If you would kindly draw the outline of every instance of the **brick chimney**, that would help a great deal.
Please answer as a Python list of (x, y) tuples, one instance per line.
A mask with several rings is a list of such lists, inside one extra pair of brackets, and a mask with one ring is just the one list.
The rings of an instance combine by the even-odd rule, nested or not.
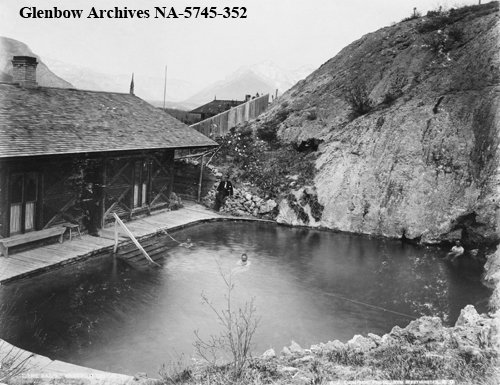
[(38, 85), (36, 78), (36, 68), (38, 63), (36, 57), (24, 56), (14, 56), (12, 61), (13, 67), (13, 81), (19, 84), (24, 87), (37, 87)]

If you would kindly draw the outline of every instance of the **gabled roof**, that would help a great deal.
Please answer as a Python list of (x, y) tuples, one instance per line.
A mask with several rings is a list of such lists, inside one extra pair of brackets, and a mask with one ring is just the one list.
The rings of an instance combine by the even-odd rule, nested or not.
[(214, 141), (132, 94), (115, 93), (44, 87), (24, 88), (16, 84), (0, 83), (0, 158), (23, 156), (63, 154), (148, 149), (205, 147), (218, 145)]

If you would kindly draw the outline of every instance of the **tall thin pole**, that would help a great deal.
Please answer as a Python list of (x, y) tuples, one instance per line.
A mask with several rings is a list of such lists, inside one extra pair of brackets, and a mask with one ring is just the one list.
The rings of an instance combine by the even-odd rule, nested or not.
[(164, 94), (163, 109), (165, 110), (166, 91), (167, 79), (167, 66), (165, 66), (165, 79), (164, 90)]
[(204, 165), (205, 155), (202, 155), (201, 160), (200, 174), (199, 177), (198, 189), (197, 200), (199, 204), (201, 201), (202, 183), (203, 173), (204, 169)]

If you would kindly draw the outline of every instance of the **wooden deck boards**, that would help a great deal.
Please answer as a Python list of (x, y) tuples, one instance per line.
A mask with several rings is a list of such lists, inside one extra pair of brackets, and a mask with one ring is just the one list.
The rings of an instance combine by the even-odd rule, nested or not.
[[(102, 237), (95, 237), (84, 234), (80, 237), (74, 237), (70, 242), (67, 238), (62, 244), (56, 243), (21, 252), (14, 253), (7, 258), (0, 255), (0, 284), (12, 281), (39, 273), (72, 261), (89, 258), (100, 253), (108, 252), (114, 246), (114, 223), (101, 230)], [(144, 238), (165, 230), (169, 230), (205, 220), (217, 220), (231, 218), (211, 211), (202, 206), (186, 201), (186, 207), (176, 211), (167, 211), (154, 214), (148, 217), (127, 222), (126, 225), (137, 238)], [(120, 230), (119, 235), (119, 245), (124, 245), (132, 242)]]
[(22, 256), (23, 260), (30, 260), (39, 261), (42, 263), (48, 263), (50, 264), (57, 261), (57, 262), (65, 260), (67, 253), (63, 253), (56, 250), (46, 249), (42, 250), (37, 250), (29, 254)]

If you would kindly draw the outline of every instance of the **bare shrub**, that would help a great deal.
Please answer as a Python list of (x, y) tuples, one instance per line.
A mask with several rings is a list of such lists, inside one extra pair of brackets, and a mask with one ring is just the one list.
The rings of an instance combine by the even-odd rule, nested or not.
[(345, 96), (345, 100), (349, 105), (353, 111), (356, 116), (360, 116), (365, 114), (372, 110), (374, 103), (370, 98), (366, 86), (363, 84), (358, 84), (352, 86), (347, 92)]
[(214, 312), (218, 321), (224, 327), (219, 335), (211, 335), (208, 342), (201, 338), (197, 329), (195, 333), (197, 340), (194, 344), (197, 353), (203, 358), (214, 365), (216, 363), (220, 353), (233, 355), (231, 364), (233, 377), (238, 378), (242, 375), (245, 364), (251, 355), (252, 339), (260, 321), (256, 314), (256, 309), (253, 298), (245, 303), (244, 307), (234, 310), (232, 304), (232, 293), (234, 289), (233, 276), (232, 270), (225, 274), (220, 263), (217, 262), (218, 270), (224, 281), (227, 291), (225, 297), (226, 308), (219, 311), (206, 295), (202, 294), (203, 303), (208, 305)]

